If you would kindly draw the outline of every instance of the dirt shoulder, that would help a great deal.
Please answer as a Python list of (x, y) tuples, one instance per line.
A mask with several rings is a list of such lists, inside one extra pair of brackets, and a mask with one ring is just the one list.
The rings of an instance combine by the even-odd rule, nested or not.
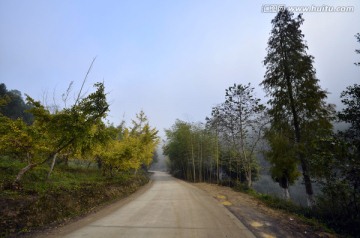
[(327, 237), (332, 238), (337, 236), (325, 232), (306, 224), (290, 214), (286, 213), (282, 211), (273, 209), (266, 206), (260, 201), (244, 193), (236, 192), (230, 188), (212, 184), (200, 183), (194, 184), (194, 186), (209, 193), (235, 215), (247, 228), (253, 232), (255, 236), (261, 238), (284, 237), (294, 237), (298, 238), (305, 237)]

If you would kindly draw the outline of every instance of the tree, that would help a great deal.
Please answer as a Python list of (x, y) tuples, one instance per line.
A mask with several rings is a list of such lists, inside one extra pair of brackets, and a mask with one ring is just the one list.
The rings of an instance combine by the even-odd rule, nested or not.
[(356, 147), (360, 148), (360, 96), (360, 85), (355, 84), (346, 88), (346, 90), (341, 93), (342, 103), (346, 106), (342, 111), (338, 113), (339, 120), (350, 124), (350, 126), (345, 133), (347, 138), (351, 140)]
[(147, 170), (154, 157), (155, 150), (158, 144), (159, 140), (157, 135), (158, 131), (150, 126), (147, 118), (144, 112), (142, 111), (136, 115), (136, 120), (132, 120), (133, 128), (126, 128), (124, 123), (122, 123), (116, 128), (111, 126), (106, 129), (111, 136), (112, 140), (99, 150), (96, 156), (102, 166), (104, 175), (109, 170), (111, 177), (114, 171), (133, 171), (136, 173), (142, 167)]
[(342, 101), (345, 106), (338, 114), (339, 121), (348, 123), (349, 127), (345, 130), (337, 133), (328, 141), (323, 142), (318, 149), (317, 155), (320, 155), (320, 161), (327, 161), (323, 164), (324, 169), (321, 182), (322, 186), (322, 193), (319, 199), (318, 206), (321, 216), (326, 219), (329, 223), (334, 225), (337, 229), (350, 231), (355, 237), (360, 231), (359, 227), (360, 219), (360, 127), (359, 123), (360, 109), (360, 86), (356, 84), (347, 88), (341, 94)]
[(14, 155), (21, 160), (27, 162), (26, 166), (20, 170), (14, 182), (16, 186), (20, 182), (23, 175), (28, 171), (35, 167), (48, 161), (52, 161), (49, 172), (49, 176), (55, 164), (57, 156), (65, 151), (74, 155), (85, 152), (96, 141), (101, 140), (102, 126), (102, 120), (106, 115), (108, 108), (104, 85), (101, 83), (97, 83), (93, 86), (97, 89), (86, 97), (79, 100), (78, 103), (69, 108), (64, 109), (52, 114), (39, 102), (27, 95), (27, 101), (31, 107), (29, 111), (33, 114), (35, 119), (33, 124), (27, 125), (20, 119), (14, 121), (1, 115), (2, 124), (1, 129), (2, 132), (0, 137), (1, 145), (1, 154)]
[(157, 135), (158, 131), (156, 128), (151, 128), (148, 119), (142, 109), (139, 114), (136, 115), (136, 120), (132, 121), (133, 126), (131, 129), (130, 135), (138, 139), (139, 141), (138, 147), (139, 153), (137, 156), (140, 160), (140, 164), (144, 166), (147, 170), (148, 169), (153, 159), (154, 154), (157, 146), (159, 142), (159, 139)]
[[(213, 126), (220, 127), (221, 137), (227, 142), (229, 159), (229, 170), (231, 174), (233, 167), (236, 173), (236, 179), (239, 180), (239, 174), (241, 171), (244, 173), (246, 182), (248, 187), (252, 187), (252, 172), (256, 166), (255, 156), (258, 143), (262, 137), (262, 133), (266, 122), (264, 119), (265, 111), (265, 106), (260, 103), (260, 99), (254, 97), (254, 89), (250, 83), (246, 85), (236, 84), (226, 89), (225, 102), (214, 108), (212, 112), (212, 119), (208, 119), (208, 123), (213, 124)], [(236, 164), (233, 166), (233, 161)]]
[[(355, 36), (358, 42), (360, 43), (360, 33), (357, 33)], [(356, 49), (355, 52), (358, 54), (360, 54), (360, 49)], [(360, 62), (356, 62), (358, 63), (354, 63), (355, 65), (360, 66)]]
[[(347, 123), (348, 128), (342, 131), (338, 131), (333, 137), (321, 144), (317, 154), (320, 155), (320, 161), (326, 161), (323, 165), (324, 168), (321, 182), (322, 186), (322, 195), (319, 197), (318, 206), (321, 216), (336, 228), (340, 230), (345, 230), (355, 236), (359, 234), (360, 220), (360, 85), (354, 84), (353, 86), (349, 86), (341, 93), (340, 97), (344, 107), (341, 111), (337, 113), (338, 121)], [(355, 36), (360, 43), (360, 33)], [(355, 63), (355, 65), (360, 66), (360, 63)], [(360, 53), (360, 50), (356, 50), (356, 53)]]
[(312, 148), (319, 138), (327, 135), (331, 133), (332, 127), (330, 121), (332, 117), (333, 110), (332, 106), (325, 103), (327, 92), (321, 89), (318, 83), (313, 65), (314, 58), (306, 52), (308, 48), (304, 41), (304, 36), (301, 31), (300, 27), (304, 21), (301, 14), (294, 18), (292, 13), (287, 10), (279, 12), (271, 22), (273, 27), (271, 33), (268, 43), (267, 54), (264, 61), (266, 68), (264, 79), (261, 84), (266, 92), (271, 98), (267, 103), (271, 106), (269, 113), (271, 120), (271, 130), (276, 132), (281, 130), (284, 125), (288, 125), (291, 130), (291, 136), (290, 140), (295, 145), (292, 147), (296, 149), (296, 156), (301, 166), (309, 206), (314, 205), (313, 190), (311, 180), (311, 169), (309, 165), (312, 158), (311, 154)]
[(44, 157), (48, 158), (47, 157), (51, 150), (48, 146), (48, 135), (43, 133), (40, 127), (35, 124), (27, 125), (22, 119), (13, 120), (0, 114), (0, 155), (7, 156), (25, 162), (27, 164), (24, 168), (19, 171), (14, 181), (13, 186), (14, 188), (18, 188), (20, 180), (25, 173), (40, 164), (45, 162)]

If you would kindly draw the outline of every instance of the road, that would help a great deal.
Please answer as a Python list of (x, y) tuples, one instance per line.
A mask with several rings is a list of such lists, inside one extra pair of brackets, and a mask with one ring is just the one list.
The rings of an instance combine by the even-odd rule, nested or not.
[(132, 197), (115, 209), (109, 212), (106, 216), (98, 217), (94, 221), (88, 222), (80, 222), (73, 224), (68, 228), (64, 227), (61, 232), (54, 236), (71, 237), (144, 237), (149, 238), (154, 237), (159, 238), (182, 237), (186, 238), (193, 237), (199, 238), (204, 237), (240, 237), (249, 238), (254, 236), (242, 223), (217, 201), (207, 193), (187, 183), (172, 177), (168, 174), (163, 172), (155, 172), (152, 177), (152, 181), (148, 188)]

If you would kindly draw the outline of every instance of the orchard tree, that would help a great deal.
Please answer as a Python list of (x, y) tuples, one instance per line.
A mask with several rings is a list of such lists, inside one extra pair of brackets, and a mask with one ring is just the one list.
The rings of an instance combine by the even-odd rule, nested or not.
[(33, 114), (35, 119), (32, 125), (28, 125), (19, 119), (14, 121), (4, 116), (1, 116), (1, 134), (0, 138), (1, 144), (0, 154), (5, 155), (17, 155), (12, 157), (17, 158), (28, 163), (25, 167), (20, 170), (14, 182), (16, 186), (20, 182), (23, 175), (28, 171), (35, 167), (48, 161), (52, 161), (48, 176), (50, 176), (55, 164), (57, 156), (64, 152), (73, 154), (78, 154), (87, 150), (98, 141), (102, 141), (102, 130), (103, 126), (102, 119), (105, 118), (108, 107), (106, 100), (105, 89), (103, 83), (95, 83), (96, 90), (84, 98), (80, 98), (72, 107), (57, 111), (54, 115), (39, 102), (27, 95), (27, 101), (31, 108), (29, 111)]
[(271, 35), (268, 42), (267, 53), (264, 62), (266, 69), (264, 79), (261, 84), (266, 92), (270, 99), (268, 103), (271, 107), (269, 111), (271, 122), (271, 130), (278, 133), (285, 124), (291, 129), (291, 135), (290, 139), (296, 152), (296, 156), (301, 166), (309, 207), (314, 204), (313, 192), (310, 163), (313, 158), (311, 154), (312, 148), (321, 137), (326, 137), (331, 134), (332, 126), (330, 122), (333, 112), (333, 108), (325, 103), (327, 92), (321, 89), (319, 85), (319, 81), (316, 77), (313, 65), (314, 58), (306, 52), (308, 48), (304, 40), (304, 36), (301, 31), (300, 27), (304, 21), (301, 14), (296, 17), (287, 10), (279, 12), (272, 21), (272, 28)]
[(35, 124), (27, 125), (22, 119), (13, 120), (7, 117), (0, 114), (0, 156), (8, 156), (11, 158), (19, 160), (26, 163), (26, 166), (18, 172), (13, 184), (14, 188), (18, 188), (20, 180), (25, 173), (38, 165), (46, 162), (48, 158), (49, 153), (51, 153), (51, 149), (48, 144), (49, 140), (48, 134), (43, 132), (42, 128)]

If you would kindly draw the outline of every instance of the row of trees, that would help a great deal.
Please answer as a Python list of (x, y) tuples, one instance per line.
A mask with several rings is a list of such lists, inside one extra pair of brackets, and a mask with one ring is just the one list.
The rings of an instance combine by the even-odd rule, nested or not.
[[(94, 92), (83, 97), (81, 89), (72, 105), (67, 107), (65, 101), (65, 107), (47, 107), (27, 95), (25, 104), (22, 100), (21, 95), (17, 94), (25, 106), (21, 107), (28, 109), (24, 114), (30, 114), (33, 121), (25, 121), (23, 116), (9, 117), (7, 108), (15, 102), (6, 94), (1, 96), (0, 131), (0, 155), (26, 162), (25, 166), (19, 171), (13, 183), (14, 187), (18, 186), (24, 174), (35, 167), (46, 163), (50, 164), (48, 177), (50, 177), (57, 160), (61, 159), (66, 162), (70, 159), (84, 160), (97, 163), (102, 170), (104, 175), (112, 175), (118, 171), (136, 171), (142, 167), (148, 167), (152, 161), (153, 156), (159, 140), (156, 129), (151, 127), (145, 114), (142, 110), (132, 122), (132, 126), (126, 127), (124, 122), (117, 127), (104, 123), (109, 107), (106, 98), (104, 83), (95, 83)], [(66, 94), (70, 94), (71, 84)]]
[(212, 109), (212, 113), (211, 117), (206, 118), (206, 123), (193, 124), (177, 120), (174, 126), (170, 129), (166, 130), (167, 142), (164, 148), (164, 154), (168, 156), (170, 160), (170, 172), (176, 176), (192, 181), (207, 181), (211, 182), (216, 181), (225, 180), (231, 184), (235, 181), (241, 182), (245, 182), (248, 187), (252, 187), (252, 181), (258, 176), (258, 164), (256, 159), (265, 126), (268, 122), (266, 114), (265, 106), (260, 103), (260, 99), (254, 97), (254, 89), (250, 84), (246, 85), (234, 85), (226, 89), (225, 101)]

